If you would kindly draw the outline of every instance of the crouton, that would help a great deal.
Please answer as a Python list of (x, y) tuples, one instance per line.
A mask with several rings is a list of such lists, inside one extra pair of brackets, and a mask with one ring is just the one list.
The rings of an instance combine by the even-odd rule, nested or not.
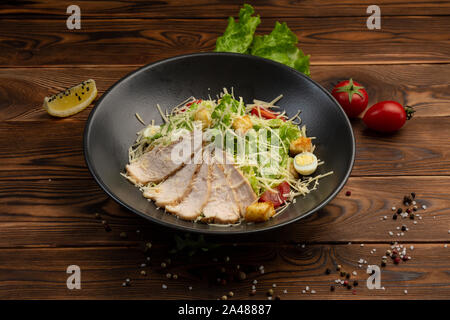
[(245, 216), (245, 220), (249, 222), (261, 222), (266, 221), (275, 214), (275, 211), (273, 203), (269, 202), (256, 202), (247, 207)]
[(194, 120), (199, 121), (203, 122), (202, 123), (203, 128), (208, 128), (212, 124), (211, 111), (206, 108), (199, 108), (196, 112), (194, 118)]
[(234, 130), (241, 134), (244, 134), (253, 127), (253, 124), (250, 117), (247, 115), (246, 115), (234, 119), (232, 126)]
[(288, 168), (289, 174), (292, 178), (297, 179), (299, 178), (299, 175), (296, 169), (295, 170), (294, 162), (294, 158), (289, 157), (288, 162)]
[(304, 152), (310, 152), (312, 151), (312, 147), (311, 138), (301, 137), (300, 137), (296, 139), (292, 141), (291, 141), (289, 149), (291, 154), (294, 155)]

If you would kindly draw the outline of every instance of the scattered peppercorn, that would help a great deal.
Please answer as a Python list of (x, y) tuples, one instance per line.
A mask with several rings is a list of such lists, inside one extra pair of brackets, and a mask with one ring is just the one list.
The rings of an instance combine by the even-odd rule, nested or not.
[(397, 220), (397, 215), (395, 213), (392, 218), (395, 220)]
[(346, 272), (342, 271), (341, 270), (340, 275), (341, 277), (345, 277), (346, 276)]
[(353, 283), (353, 287), (354, 285), (355, 287), (359, 285), (357, 284), (359, 284), (357, 280), (356, 279)]
[(408, 207), (408, 209), (406, 209), (406, 211), (408, 214), (412, 212), (411, 211)]
[(350, 279), (350, 273), (347, 273), (346, 276), (347, 279)]
[(407, 227), (404, 225), (402, 225), (401, 229), (402, 231), (406, 231)]
[(335, 286), (333, 285), (330, 286), (330, 291), (333, 291), (331, 292), (335, 291)]
[(414, 220), (415, 216), (412, 212), (409, 217), (410, 217), (411, 220)]
[(411, 194), (412, 199), (415, 199), (416, 195), (413, 191)]
[(398, 208), (397, 210), (397, 214), (401, 214), (403, 212), (402, 208)]
[(327, 275), (331, 274), (331, 271), (328, 267), (325, 272)]
[(352, 287), (349, 283), (349, 285), (347, 285), (347, 289), (350, 290), (352, 289)]
[(382, 261), (381, 266), (384, 267), (386, 266), (386, 262), (384, 261)]

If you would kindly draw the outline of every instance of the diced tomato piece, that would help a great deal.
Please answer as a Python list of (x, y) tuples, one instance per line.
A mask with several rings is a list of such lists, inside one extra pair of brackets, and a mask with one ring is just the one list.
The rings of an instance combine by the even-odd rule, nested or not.
[(288, 182), (285, 181), (278, 185), (276, 189), (277, 189), (280, 194), (280, 197), (284, 200), (286, 200), (287, 199), (290, 192), (290, 186)]
[(198, 104), (202, 102), (202, 99), (198, 99), (200, 100), (193, 101), (186, 104), (186, 107), (188, 107), (192, 105), (194, 103)]
[(196, 100), (188, 103), (183, 108), (178, 111), (180, 112), (185, 112), (191, 105), (195, 103), (198, 104), (202, 102), (202, 99), (198, 99), (200, 100)]
[(279, 207), (281, 205), (286, 201), (287, 197), (290, 192), (290, 187), (288, 183), (286, 182), (282, 182), (282, 183), (275, 188), (274, 189), (278, 191), (276, 192), (275, 192), (268, 190), (263, 193), (259, 198), (259, 202), (272, 202), (275, 208)]
[(277, 192), (275, 192), (268, 190), (267, 190), (260, 196), (259, 201), (260, 202), (269, 202), (273, 203), (274, 207), (275, 209), (284, 203), (280, 196), (281, 195)]
[[(261, 107), (255, 107), (251, 109), (251, 114), (259, 117), (260, 114), (262, 118), (268, 119), (277, 119), (278, 117), (279, 116), (275, 113), (271, 111)], [(284, 121), (286, 121), (287, 120), (283, 117), (279, 117)]]

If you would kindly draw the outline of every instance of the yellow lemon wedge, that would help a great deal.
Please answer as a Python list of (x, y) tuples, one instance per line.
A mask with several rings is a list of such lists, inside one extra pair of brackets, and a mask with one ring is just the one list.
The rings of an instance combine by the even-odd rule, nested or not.
[(49, 97), (45, 97), (43, 107), (50, 115), (57, 117), (67, 117), (75, 114), (81, 111), (91, 104), (97, 95), (97, 90), (95, 80), (90, 79), (78, 85), (56, 94)]

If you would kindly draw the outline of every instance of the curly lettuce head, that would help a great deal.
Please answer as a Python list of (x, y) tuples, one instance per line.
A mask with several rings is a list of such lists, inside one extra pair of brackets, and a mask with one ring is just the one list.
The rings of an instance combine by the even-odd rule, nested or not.
[(305, 54), (296, 46), (298, 42), (298, 38), (288, 27), (286, 23), (282, 23), (276, 22), (275, 27), (269, 35), (259, 36), (255, 36), (251, 48), (250, 54), (273, 60), (289, 66), (309, 76), (310, 76), (309, 61), (310, 56)]
[(248, 53), (250, 47), (253, 40), (253, 36), (257, 26), (261, 23), (259, 15), (253, 17), (254, 11), (253, 7), (247, 4), (244, 4), (243, 8), (240, 9), (239, 16), (239, 22), (235, 22), (234, 17), (229, 17), (228, 25), (224, 34), (217, 39), (215, 51), (220, 52)]

